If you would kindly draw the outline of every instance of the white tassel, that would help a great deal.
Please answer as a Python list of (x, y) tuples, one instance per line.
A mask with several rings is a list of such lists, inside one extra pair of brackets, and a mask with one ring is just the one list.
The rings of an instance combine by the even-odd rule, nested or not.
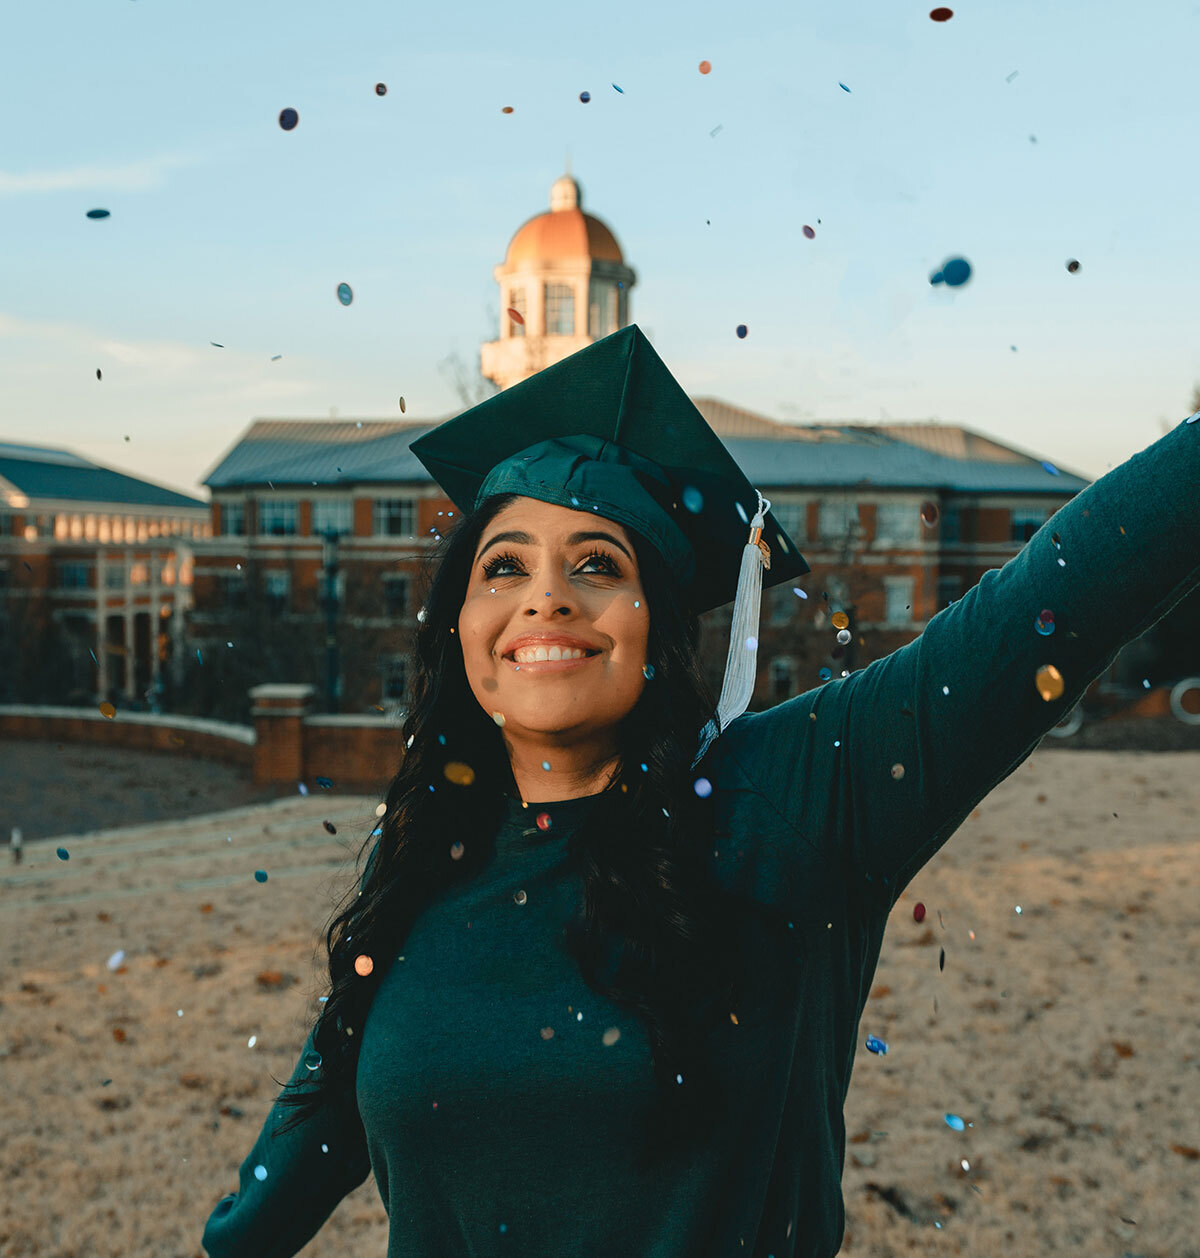
[(761, 603), (763, 569), (770, 567), (770, 551), (760, 536), (771, 501), (758, 493), (759, 506), (751, 524), (749, 540), (743, 549), (730, 631), (730, 639), (722, 688), (715, 715), (701, 734), (701, 745), (692, 767), (699, 763), (711, 744), (735, 718), (745, 712), (752, 697), (756, 675), (757, 643)]

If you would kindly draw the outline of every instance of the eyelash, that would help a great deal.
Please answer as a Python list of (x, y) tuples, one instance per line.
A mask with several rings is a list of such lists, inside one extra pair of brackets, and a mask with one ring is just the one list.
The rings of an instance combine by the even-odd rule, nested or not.
[[(520, 563), (519, 559), (509, 551), (494, 556), (483, 565), (483, 573), (486, 579), (492, 579), (497, 569), (505, 564), (510, 564), (519, 567)], [(600, 561), (608, 565), (611, 575), (620, 576), (622, 571), (616, 560), (609, 554), (595, 547), (584, 559), (583, 563), (595, 561)]]

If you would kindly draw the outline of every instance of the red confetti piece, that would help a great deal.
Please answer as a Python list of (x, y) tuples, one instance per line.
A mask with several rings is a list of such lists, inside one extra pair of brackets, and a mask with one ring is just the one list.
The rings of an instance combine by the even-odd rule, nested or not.
[(918, 923), (922, 922), (924, 920), (926, 911), (924, 904), (919, 902), (915, 905), (913, 913), (914, 921)]
[(514, 322), (520, 325), (525, 325), (525, 320), (522, 314), (513, 308), (508, 308), (507, 313), (510, 319)]
[(933, 9), (930, 13), (930, 17), (933, 21), (942, 22), (949, 20), (953, 15), (953, 11), (945, 6)]
[(710, 73), (712, 67), (710, 62), (706, 60), (702, 60), (699, 64), (699, 71), (702, 75), (706, 75)]

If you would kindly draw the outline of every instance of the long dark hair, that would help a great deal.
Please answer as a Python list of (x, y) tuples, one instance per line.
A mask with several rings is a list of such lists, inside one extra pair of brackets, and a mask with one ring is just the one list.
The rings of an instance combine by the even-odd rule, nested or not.
[[(636, 1011), (647, 1022), (659, 1105), (646, 1118), (645, 1162), (711, 1129), (724, 1102), (701, 1046), (706, 1033), (729, 1022), (741, 992), (735, 940), (740, 909), (702, 873), (702, 855), (713, 847), (711, 800), (691, 769), (701, 730), (717, 705), (698, 663), (699, 624), (670, 570), (653, 547), (632, 533), (650, 618), (647, 654), (653, 671), (637, 703), (618, 728), (619, 768), (567, 842), (568, 856), (585, 880), (581, 912), (566, 928), (567, 943), (590, 989)], [(353, 1105), (360, 1030), (389, 958), (398, 954), (415, 919), (443, 890), (480, 874), (494, 852), (493, 838), (515, 783), (499, 729), (469, 688), (456, 627), (482, 530), (516, 495), (493, 495), (446, 532), (433, 547), (424, 573), (428, 591), (418, 629), (411, 707), (402, 728), (402, 760), (388, 790), (384, 818), (361, 847), (360, 860), (379, 836), (362, 888), (351, 893), (326, 930), (331, 990), (314, 1030), (313, 1045), (321, 1060), (311, 1080), (283, 1085), (301, 1094), (280, 1096), (279, 1103), (301, 1107), (278, 1132), (295, 1127), (328, 1100)], [(451, 761), (468, 764), (475, 773), (469, 786), (450, 782), (443, 771)], [(481, 836), (451, 859), (446, 834)], [(357, 974), (353, 962), (363, 953), (376, 960), (370, 975)]]

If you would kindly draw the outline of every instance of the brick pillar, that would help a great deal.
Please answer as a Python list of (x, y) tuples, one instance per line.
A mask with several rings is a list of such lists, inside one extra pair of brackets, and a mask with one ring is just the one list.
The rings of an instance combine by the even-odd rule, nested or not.
[(310, 710), (314, 685), (273, 683), (252, 687), (249, 692), (252, 702), (251, 714), (256, 732), (253, 779), (256, 784), (302, 781), (304, 777), (304, 718)]

